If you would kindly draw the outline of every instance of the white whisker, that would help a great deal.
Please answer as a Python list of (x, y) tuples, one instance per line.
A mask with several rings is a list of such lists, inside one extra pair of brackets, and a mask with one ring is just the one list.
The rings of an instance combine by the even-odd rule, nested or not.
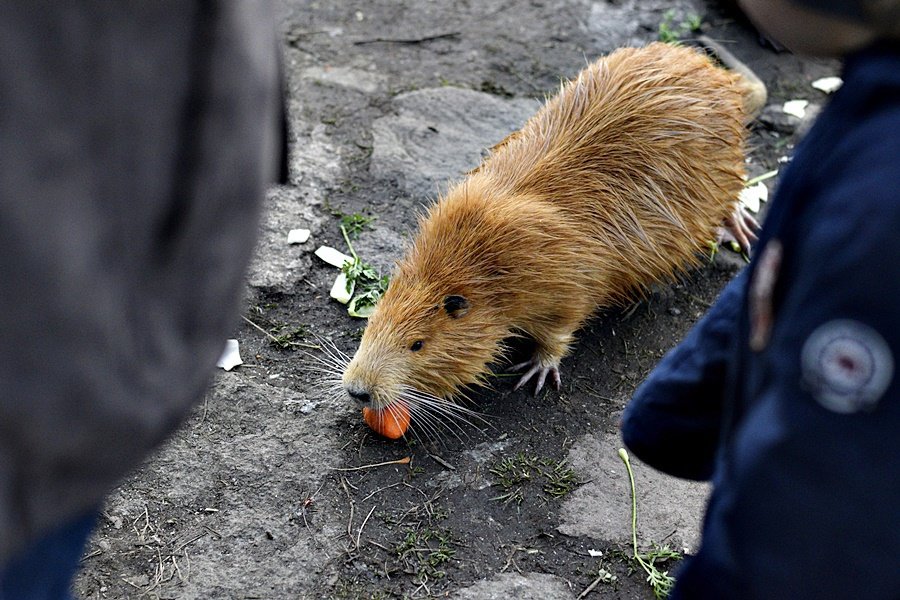
[(323, 338), (317, 337), (322, 351), (332, 359), (336, 363), (346, 364), (350, 362), (350, 357), (338, 348), (333, 341)]
[(410, 388), (404, 388), (401, 393), (406, 397), (412, 398), (419, 403), (427, 405), (434, 410), (451, 417), (459, 418), (463, 415), (482, 422), (486, 425), (489, 425), (482, 414), (459, 404)]
[(465, 432), (459, 425), (452, 421), (449, 422), (456, 427), (451, 427), (448, 423), (418, 406), (410, 405), (410, 412), (413, 417), (414, 429), (421, 428), (430, 441), (440, 441), (442, 436), (440, 434), (441, 431), (447, 431), (459, 441), (463, 441), (463, 436), (468, 437)]
[(342, 371), (349, 362), (342, 362), (335, 358), (330, 356), (323, 357), (318, 355), (306, 352), (302, 353), (309, 359), (322, 366), (331, 368)]
[(413, 422), (420, 424), (427, 437), (435, 436), (439, 440), (438, 432), (443, 431), (451, 434), (461, 441), (463, 437), (470, 437), (462, 425), (478, 430), (482, 429), (472, 421), (480, 421), (486, 425), (490, 425), (481, 414), (452, 402), (407, 386), (403, 386), (400, 391), (400, 399), (406, 403), (411, 413), (415, 418)]

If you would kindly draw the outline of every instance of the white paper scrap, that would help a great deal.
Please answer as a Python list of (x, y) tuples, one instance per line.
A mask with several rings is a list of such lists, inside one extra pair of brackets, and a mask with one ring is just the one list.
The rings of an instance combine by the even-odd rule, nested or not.
[(602, 551), (597, 550), (593, 549), (589, 549), (588, 552), (589, 556), (597, 558), (598, 557), (602, 557), (603, 555)]
[(786, 114), (794, 116), (800, 119), (804, 118), (806, 113), (806, 109), (809, 104), (809, 100), (796, 99), (798, 100), (791, 100), (784, 103), (782, 110)]
[(740, 192), (739, 199), (741, 204), (746, 208), (754, 213), (758, 213), (760, 208), (760, 203), (768, 200), (768, 188), (764, 182), (760, 182), (756, 184), (745, 188)]
[(217, 363), (217, 367), (221, 368), (227, 371), (231, 370), (235, 367), (244, 363), (243, 362), (239, 353), (239, 344), (237, 339), (228, 339), (226, 342), (225, 348)]
[(291, 245), (296, 244), (302, 244), (306, 242), (309, 238), (311, 233), (309, 229), (291, 229), (288, 234), (287, 243)]
[(315, 251), (315, 255), (325, 262), (335, 267), (340, 268), (346, 263), (353, 263), (355, 259), (333, 248), (326, 246), (321, 246)]
[(354, 285), (353, 287), (352, 285), (350, 291), (347, 290), (347, 275), (341, 271), (336, 278), (330, 292), (330, 297), (343, 304), (347, 304), (351, 299)]
[(818, 79), (812, 82), (812, 87), (828, 94), (833, 93), (842, 86), (843, 82), (841, 78), (836, 76), (830, 76)]

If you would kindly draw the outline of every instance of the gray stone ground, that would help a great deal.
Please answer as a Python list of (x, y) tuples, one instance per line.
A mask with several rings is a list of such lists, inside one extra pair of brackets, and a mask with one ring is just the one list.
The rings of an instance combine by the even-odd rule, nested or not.
[[(280, 349), (246, 320), (235, 330), (245, 364), (230, 373), (218, 372), (211, 391), (179, 433), (110, 496), (76, 589), (83, 598), (366, 598), (447, 596), (466, 599), (521, 598), (574, 598), (594, 580), (600, 565), (618, 573), (619, 582), (597, 586), (588, 597), (643, 598), (651, 594), (623, 557), (631, 545), (629, 484), (618, 453), (617, 418), (632, 391), (660, 356), (680, 338), (741, 263), (724, 256), (703, 271), (656, 293), (633, 314), (609, 313), (588, 328), (572, 357), (564, 362), (564, 390), (535, 400), (501, 381), (477, 400), (492, 429), (464, 431), (464, 439), (442, 445), (391, 443), (367, 435), (356, 408), (327, 387), (304, 348)], [(747, 170), (754, 176), (778, 165), (778, 158), (790, 152), (796, 122), (778, 112), (777, 102), (799, 95), (822, 102), (807, 86), (814, 77), (835, 72), (834, 64), (809, 62), (763, 50), (749, 29), (705, 2), (596, 2), (581, 0), (534, 2), (299, 2), (284, 0), (283, 17), (292, 137), (291, 184), (269, 190), (256, 257), (248, 277), (246, 318), (275, 335), (294, 333), (291, 342), (316, 345), (324, 338), (352, 354), (360, 326), (327, 297), (335, 273), (311, 254), (322, 243), (347, 251), (338, 233), (336, 212), (377, 216), (354, 244), (358, 253), (386, 272), (401, 253), (419, 209), (480, 161), (485, 150), (522, 124), (561, 77), (573, 75), (589, 59), (623, 44), (649, 42), (669, 9), (675, 24), (691, 12), (703, 16), (711, 33), (731, 40), (770, 85), (769, 121), (756, 132)], [(670, 479), (635, 461), (641, 547), (660, 541), (688, 552), (696, 550), (707, 485)], [(497, 464), (520, 453), (567, 462), (582, 483), (569, 494), (552, 500), (531, 484), (521, 505), (498, 503)], [(452, 557), (435, 568), (436, 555), (408, 550), (404, 538), (435, 550), (439, 531), (448, 536)], [(287, 246), (287, 231), (303, 227), (313, 232), (306, 245)], [(412, 456), (413, 463), (358, 471), (339, 470)]]

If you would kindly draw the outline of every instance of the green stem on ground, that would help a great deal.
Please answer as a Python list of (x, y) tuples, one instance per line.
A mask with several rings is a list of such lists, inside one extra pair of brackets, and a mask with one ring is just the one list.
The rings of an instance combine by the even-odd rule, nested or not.
[(745, 187), (750, 187), (760, 182), (771, 178), (777, 175), (779, 171), (775, 169), (760, 175), (749, 180), (745, 183)]
[(344, 226), (340, 224), (340, 229), (349, 250), (354, 258), (356, 262), (359, 262), (359, 258), (354, 249), (351, 243), (347, 232)]
[(639, 557), (636, 533), (636, 495), (634, 478), (628, 454), (624, 448), (620, 448), (618, 452), (626, 467), (629, 478), (631, 491), (632, 507), (631, 513), (632, 515), (632, 537), (634, 557), (643, 565), (643, 563)]
[(674, 579), (665, 572), (660, 572), (654, 564), (655, 558), (651, 558), (649, 563), (645, 560), (643, 555), (639, 553), (638, 549), (636, 529), (637, 522), (636, 507), (636, 493), (634, 477), (628, 454), (624, 448), (620, 448), (618, 452), (626, 467), (628, 474), (630, 483), (632, 503), (632, 538), (634, 558), (641, 566), (648, 575), (648, 581), (654, 593), (657, 598), (666, 598), (671, 588), (674, 583)]

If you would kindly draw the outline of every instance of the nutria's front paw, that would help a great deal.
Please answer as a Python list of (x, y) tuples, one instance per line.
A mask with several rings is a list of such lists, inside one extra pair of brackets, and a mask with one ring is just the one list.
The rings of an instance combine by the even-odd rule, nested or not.
[(534, 393), (535, 397), (542, 389), (548, 375), (552, 375), (553, 382), (556, 389), (560, 391), (561, 383), (558, 361), (555, 361), (551, 364), (547, 364), (536, 355), (531, 360), (515, 365), (510, 368), (510, 372), (518, 372), (527, 367), (528, 369), (522, 376), (513, 389), (518, 390), (533, 377), (537, 374), (537, 379)]
[(757, 234), (761, 226), (756, 219), (741, 206), (738, 206), (732, 214), (723, 222), (723, 226), (719, 229), (718, 242), (735, 242), (740, 246), (741, 250), (749, 256), (751, 248), (751, 243), (757, 241)]

